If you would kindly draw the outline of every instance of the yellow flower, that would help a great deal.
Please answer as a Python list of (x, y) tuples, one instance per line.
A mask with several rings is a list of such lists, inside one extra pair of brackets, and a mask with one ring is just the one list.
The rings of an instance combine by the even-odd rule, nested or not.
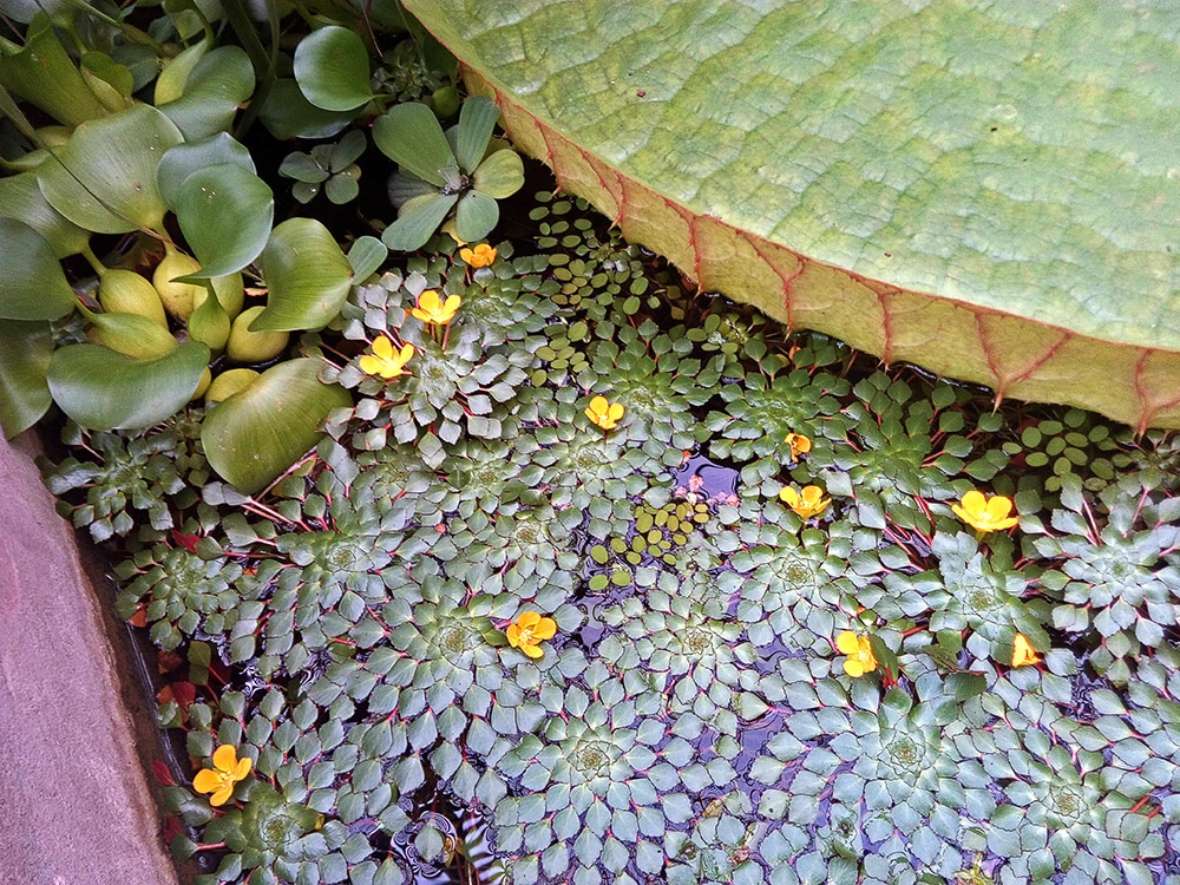
[(425, 323), (437, 325), (445, 325), (451, 322), (463, 301), (459, 295), (450, 295), (443, 301), (436, 290), (429, 289), (422, 292), (418, 297), (416, 306), (411, 311), (412, 316)]
[(799, 516), (805, 520), (820, 515), (831, 503), (830, 498), (826, 498), (822, 489), (814, 485), (807, 485), (801, 491), (792, 486), (783, 488), (779, 494), (780, 500), (787, 505)]
[(507, 627), (506, 634), (510, 645), (521, 650), (529, 657), (535, 659), (542, 658), (543, 652), (538, 643), (555, 637), (557, 625), (553, 619), (545, 617), (534, 611), (527, 611), (518, 616), (516, 620)]
[(1030, 642), (1023, 634), (1018, 633), (1014, 636), (1012, 655), (1012, 666), (1017, 667), (1035, 665), (1042, 660)]
[(399, 351), (395, 352), (392, 343), (388, 338), (381, 336), (372, 343), (372, 353), (361, 356), (359, 363), (361, 370), (367, 374), (381, 377), (387, 380), (391, 380), (406, 373), (404, 367), (414, 355), (415, 349), (413, 345), (408, 343), (403, 345)]
[(215, 751), (212, 758), (213, 768), (204, 768), (197, 773), (193, 781), (194, 790), (202, 794), (211, 794), (210, 805), (221, 806), (231, 798), (235, 784), (245, 779), (252, 769), (252, 760), (247, 757), (238, 760), (235, 746), (223, 743)]
[(1013, 508), (1012, 499), (998, 494), (988, 499), (979, 491), (973, 490), (966, 493), (961, 500), (961, 504), (952, 504), (951, 508), (955, 515), (981, 533), (1006, 530), (1018, 524), (1018, 517), (1009, 516)]
[(792, 460), (798, 460), (799, 456), (810, 452), (812, 448), (812, 441), (807, 435), (792, 432), (786, 435), (785, 441), (790, 448), (790, 455)]
[(459, 253), (462, 260), (471, 267), (476, 269), (491, 266), (497, 257), (497, 249), (485, 243), (481, 243), (472, 248), (461, 248)]
[(625, 410), (623, 404), (617, 402), (611, 403), (603, 396), (599, 395), (592, 398), (584, 413), (590, 421), (604, 431), (609, 431), (616, 428), (619, 420), (623, 417)]
[(845, 674), (855, 678), (876, 670), (878, 663), (873, 653), (869, 639), (867, 635), (860, 635), (850, 631), (843, 631), (837, 635), (836, 644), (839, 651), (847, 656), (844, 665)]

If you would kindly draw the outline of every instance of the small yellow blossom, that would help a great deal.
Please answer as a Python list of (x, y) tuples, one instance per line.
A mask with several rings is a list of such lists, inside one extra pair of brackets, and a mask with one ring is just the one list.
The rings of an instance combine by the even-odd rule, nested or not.
[(624, 415), (625, 409), (622, 403), (608, 401), (604, 396), (599, 395), (592, 398), (585, 410), (585, 414), (589, 420), (603, 430), (608, 431), (615, 429)]
[(792, 460), (798, 460), (799, 457), (810, 452), (812, 448), (812, 442), (810, 438), (803, 434), (791, 432), (786, 435), (785, 440), (790, 449), (790, 455)]
[(783, 488), (779, 494), (780, 500), (791, 508), (797, 515), (806, 520), (819, 515), (823, 513), (831, 503), (830, 498), (824, 497), (824, 492), (819, 486), (809, 485), (804, 487), (801, 491), (793, 486)]
[(444, 301), (436, 290), (429, 289), (422, 292), (418, 297), (416, 306), (411, 310), (411, 315), (422, 322), (434, 325), (445, 325), (450, 323), (461, 305), (463, 299), (458, 295), (450, 295)]
[(406, 373), (405, 366), (414, 355), (415, 349), (413, 345), (408, 343), (403, 345), (399, 351), (395, 351), (392, 342), (387, 338), (381, 335), (372, 343), (372, 353), (362, 355), (359, 361), (359, 368), (367, 374), (381, 377), (387, 380), (394, 379)]
[(1023, 634), (1018, 633), (1014, 636), (1011, 662), (1013, 667), (1029, 666), (1040, 663), (1041, 659), (1030, 642)]
[(844, 665), (845, 674), (855, 678), (876, 670), (878, 663), (873, 653), (868, 635), (860, 635), (850, 631), (843, 631), (837, 635), (836, 644), (839, 651), (847, 656)]
[(238, 760), (236, 749), (233, 745), (222, 744), (215, 751), (212, 758), (213, 768), (204, 768), (197, 773), (193, 781), (194, 790), (202, 794), (212, 794), (209, 801), (212, 806), (221, 806), (231, 798), (235, 785), (247, 777), (252, 767), (252, 760), (247, 757)]
[(554, 637), (556, 633), (556, 622), (533, 611), (527, 611), (518, 616), (516, 620), (507, 626), (506, 633), (510, 646), (519, 649), (530, 658), (537, 659), (544, 655), (539, 643)]
[(962, 497), (961, 504), (952, 504), (951, 509), (957, 517), (974, 528), (980, 533), (1006, 530), (1018, 524), (1018, 517), (1009, 516), (1013, 508), (1013, 501), (1005, 496), (997, 495), (987, 499), (983, 493), (972, 489)]
[(485, 243), (481, 243), (472, 248), (461, 248), (459, 253), (462, 260), (470, 267), (477, 269), (491, 266), (497, 257), (497, 249)]

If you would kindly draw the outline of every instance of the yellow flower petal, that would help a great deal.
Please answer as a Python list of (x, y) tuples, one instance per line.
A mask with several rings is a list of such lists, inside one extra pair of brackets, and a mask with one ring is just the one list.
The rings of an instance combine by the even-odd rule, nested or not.
[(986, 513), (989, 518), (994, 521), (1001, 521), (1008, 517), (1011, 512), (1013, 504), (1009, 498), (1001, 495), (996, 495), (986, 502)]
[(609, 420), (616, 422), (621, 419), (624, 413), (624, 406), (620, 403), (616, 402), (609, 405), (607, 416)]
[(848, 657), (845, 661), (843, 666), (846, 674), (854, 678), (862, 676), (866, 672), (864, 667), (858, 658), (854, 657)]
[(407, 343), (402, 346), (398, 356), (401, 365), (405, 365), (415, 354), (415, 350), (414, 345)]
[(420, 295), (417, 302), (417, 306), (425, 311), (432, 313), (438, 310), (440, 303), (440, 297), (438, 291), (431, 289), (423, 291)]
[(1022, 634), (1017, 633), (1014, 638), (1013, 642), (1012, 657), (1012, 666), (1017, 667), (1034, 665), (1040, 662), (1041, 659), (1028, 639)]
[(375, 339), (372, 345), (372, 350), (374, 354), (383, 359), (387, 359), (393, 355), (393, 346), (390, 339), (382, 335)]
[(193, 780), (193, 787), (198, 793), (205, 794), (212, 793), (221, 788), (222, 782), (222, 777), (216, 772), (210, 769), (201, 769), (196, 775)]
[(859, 645), (857, 635), (851, 631), (843, 631), (836, 637), (836, 644), (839, 651), (846, 655), (855, 655), (859, 650)]
[(226, 803), (232, 796), (234, 785), (232, 782), (226, 782), (222, 787), (213, 794), (209, 801), (212, 806), (220, 806)]
[(538, 659), (543, 656), (543, 651), (537, 644), (527, 644), (522, 646), (522, 650), (529, 658)]
[(962, 509), (968, 514), (974, 516), (986, 512), (986, 500), (984, 495), (977, 490), (971, 490), (962, 497)]
[(475, 260), (475, 254), (472, 249), (465, 247), (460, 249), (459, 254), (461, 259), (467, 264), (472, 265)]
[(542, 616), (538, 612), (532, 611), (527, 611), (518, 616), (516, 623), (523, 629), (528, 629), (536, 626), (540, 621)]
[(608, 400), (603, 396), (599, 395), (592, 398), (588, 407), (590, 411), (596, 415), (603, 415), (607, 413), (608, 409)]
[(506, 631), (506, 635), (510, 645), (513, 647), (519, 647), (520, 630), (519, 626), (514, 623), (508, 625)]
[(232, 772), (236, 768), (237, 762), (237, 754), (236, 749), (233, 745), (227, 744), (222, 744), (213, 752), (212, 760), (214, 768), (220, 771), (228, 773)]
[(361, 370), (367, 374), (374, 375), (378, 375), (384, 362), (378, 357), (371, 354), (364, 354), (359, 361), (359, 366)]
[(779, 495), (781, 500), (793, 509), (797, 507), (800, 502), (800, 498), (798, 490), (792, 486), (781, 489)]
[(554, 620), (548, 617), (540, 617), (533, 631), (533, 636), (539, 640), (545, 640), (552, 639), (556, 634), (557, 626)]
[(233, 772), (232, 776), (234, 781), (240, 781), (246, 778), (252, 769), (252, 760), (248, 757), (243, 757), (238, 762), (236, 767)]

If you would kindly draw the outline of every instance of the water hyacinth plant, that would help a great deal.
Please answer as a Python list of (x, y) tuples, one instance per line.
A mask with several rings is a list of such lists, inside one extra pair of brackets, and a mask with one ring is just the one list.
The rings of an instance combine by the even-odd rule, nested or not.
[[(0, 257), (14, 269), (0, 296), (0, 390), (6, 431), (49, 417), (56, 441), (42, 466), (61, 513), (105, 547), (117, 587), (114, 610), (159, 649), (159, 719), (190, 764), (165, 787), (170, 845), (201, 885), (324, 882), (705, 883), (1180, 882), (1180, 443), (1163, 429), (1141, 435), (1088, 411), (996, 398), (921, 371), (887, 351), (884, 362), (801, 322), (790, 326), (699, 286), (736, 260), (773, 306), (819, 296), (772, 269), (788, 258), (715, 239), (711, 221), (661, 214), (678, 202), (634, 187), (598, 156), (554, 140), (555, 181), (496, 133), (502, 124), (535, 154), (549, 129), (539, 113), (530, 130), (505, 96), (460, 95), (455, 60), (400, 7), (314, 4), (274, 18), (276, 44), (236, 0), (220, 8), (128, 8), (122, 20), (77, 9), (83, 28), (37, 16), (16, 51), (0, 42), (0, 99), (14, 95), (13, 133), (0, 130)], [(652, 213), (675, 240), (688, 227), (698, 254), (679, 271), (619, 232), (650, 236), (629, 212)], [(599, 217), (572, 189), (613, 193), (615, 218)], [(41, 92), (28, 87), (32, 51), (57, 73)], [(443, 0), (422, 15), (437, 25), (453, 4)], [(278, 176), (296, 181), (292, 196), (270, 191)], [(525, 14), (488, 32), (533, 27)], [(1144, 397), (1159, 380), (1145, 361)]]

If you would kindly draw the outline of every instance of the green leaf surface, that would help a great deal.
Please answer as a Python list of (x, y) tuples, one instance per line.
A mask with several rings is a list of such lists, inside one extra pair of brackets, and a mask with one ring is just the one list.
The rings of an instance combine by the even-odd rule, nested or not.
[(41, 16), (30, 26), (24, 47), (18, 52), (10, 55), (0, 54), (0, 84), (17, 96), (40, 108), (61, 123), (72, 126), (106, 115), (107, 110), (90, 89), (46, 18)]
[(346, 257), (327, 228), (317, 220), (306, 218), (292, 218), (277, 226), (273, 231), (260, 259), (263, 277), (269, 289), (267, 307), (250, 326), (251, 331), (288, 331), (320, 328), (336, 317), (347, 298), (352, 282), (352, 269)]
[(457, 235), (466, 242), (473, 242), (483, 239), (495, 226), (499, 218), (499, 208), (495, 200), (478, 190), (471, 190), (460, 199), (456, 211), (455, 222)]
[(915, 6), (901, 0), (748, 4), (734, 0), (638, 1), (621, 12), (608, 0), (588, 0), (572, 19), (568, 3), (540, 0), (523, 8), (512, 0), (407, 0), (406, 7), (463, 62), (472, 91), (495, 96), (514, 141), (555, 168), (560, 187), (584, 196), (619, 224), (627, 237), (662, 252), (703, 286), (755, 305), (793, 327), (815, 328), (891, 361), (911, 361), (939, 373), (991, 385), (1000, 396), (1076, 403), (1136, 425), (1180, 425), (1180, 299), (1180, 105), (1166, 98), (1180, 74), (1176, 11), (1154, 3), (981, 6), (940, 0)]
[(296, 138), (315, 139), (332, 137), (344, 129), (356, 115), (356, 111), (338, 112), (325, 110), (312, 105), (305, 97), (294, 79), (284, 78), (275, 81), (260, 111), (259, 119), (276, 139), (285, 140)]
[(57, 319), (69, 313), (75, 306), (74, 296), (50, 244), (40, 233), (24, 223), (10, 218), (0, 218), (0, 267), (4, 268), (0, 280), (0, 318), (25, 321)]
[(160, 106), (160, 110), (172, 120), (187, 140), (199, 140), (229, 127), (239, 106), (249, 99), (255, 88), (255, 72), (244, 50), (236, 46), (223, 46), (209, 52), (198, 61), (186, 79), (182, 96), (175, 100)]
[(48, 383), (53, 399), (66, 414), (80, 425), (90, 430), (137, 429), (153, 425), (172, 415), (189, 401), (209, 360), (209, 349), (204, 345), (188, 340), (166, 356), (152, 360), (136, 360), (102, 346), (91, 344), (68, 345), (55, 351), (48, 367)]
[(47, 240), (58, 258), (63, 258), (80, 252), (88, 244), (89, 234), (62, 216), (45, 199), (39, 188), (35, 172), (25, 172), (0, 179), (0, 217), (17, 219), (32, 227)]
[(426, 105), (416, 102), (407, 102), (397, 105), (376, 120), (373, 127), (373, 139), (378, 148), (405, 171), (438, 187), (444, 186), (444, 180), (440, 170), (456, 164), (456, 159), (438, 120)]
[(82, 228), (101, 233), (123, 233), (139, 228), (155, 228), (162, 223), (166, 207), (157, 185), (156, 174), (160, 159), (168, 149), (182, 141), (181, 133), (167, 117), (151, 106), (137, 105), (123, 112), (79, 125), (67, 144), (54, 152), (37, 170), (38, 183), (48, 202), (62, 215)]
[(483, 158), (499, 115), (499, 109), (491, 100), (484, 96), (473, 96), (464, 102), (460, 113), (455, 154), (462, 169), (469, 173), (473, 173)]
[(383, 232), (382, 241), (391, 249), (405, 251), (415, 250), (423, 246), (441, 223), (458, 199), (453, 193), (447, 195), (436, 193), (413, 198), (405, 203), (400, 211), (398, 219)]
[(367, 103), (372, 97), (369, 81), (370, 75), (368, 51), (361, 37), (351, 29), (333, 25), (320, 28), (302, 39), (296, 49), (294, 59), (294, 75), (302, 93), (313, 106), (329, 111), (350, 111)]
[(382, 241), (372, 236), (362, 236), (355, 241), (350, 248), (347, 256), (354, 273), (354, 278), (360, 283), (381, 268), (388, 256), (388, 249)]
[(167, 151), (160, 162), (157, 171), (157, 184), (166, 204), (171, 208), (176, 208), (181, 187), (190, 175), (211, 166), (232, 163), (254, 173), (256, 168), (248, 149), (227, 133), (222, 132), (202, 140), (178, 144)]
[(493, 153), (480, 163), (473, 174), (473, 186), (480, 192), (492, 198), (503, 199), (517, 192), (524, 185), (524, 171), (522, 158), (515, 151), (508, 149), (502, 149)]
[(211, 166), (191, 174), (181, 186), (175, 207), (178, 222), (188, 244), (202, 265), (199, 277), (208, 278), (226, 275), (241, 270), (257, 258), (267, 244), (274, 215), (274, 199), (270, 187), (255, 174), (239, 165), (231, 163)]
[(209, 412), (202, 425), (201, 439), (210, 463), (220, 475), (242, 492), (252, 494), (263, 488), (317, 442), (322, 435), (321, 424), (332, 409), (347, 406), (351, 401), (348, 393), (340, 386), (323, 384), (318, 379), (321, 360), (303, 358), (283, 362), (267, 370), (245, 390), (226, 399)]
[(49, 408), (51, 400), (46, 374), (53, 350), (53, 339), (47, 323), (0, 320), (0, 425), (6, 438), (11, 438), (35, 424)]

